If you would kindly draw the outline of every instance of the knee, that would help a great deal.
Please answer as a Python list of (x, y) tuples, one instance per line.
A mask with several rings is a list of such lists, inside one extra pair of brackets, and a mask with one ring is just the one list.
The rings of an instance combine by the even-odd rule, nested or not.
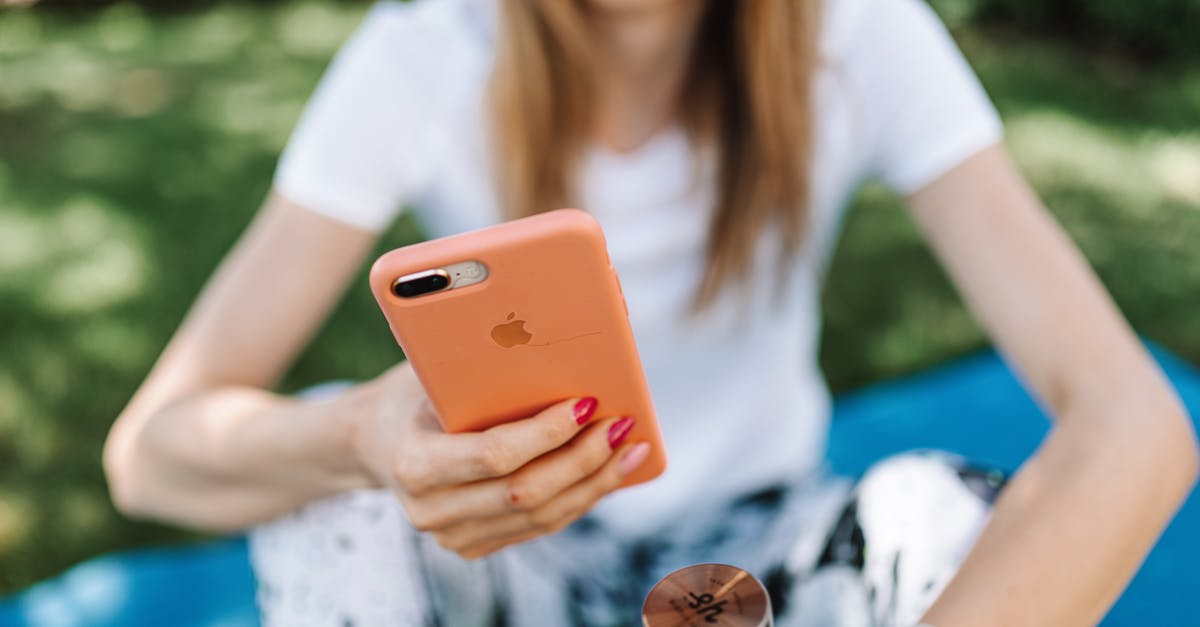
[(931, 520), (965, 515), (973, 518), (990, 510), (991, 497), (1003, 482), (998, 473), (973, 469), (960, 456), (938, 451), (915, 451), (894, 455), (878, 462), (869, 468), (857, 485), (856, 494), (860, 516), (868, 527), (871, 520), (893, 529), (913, 525), (927, 526)]
[(931, 450), (915, 450), (892, 455), (872, 464), (858, 482), (858, 493), (891, 493), (905, 490), (917, 482), (929, 478), (938, 478), (948, 475), (954, 475), (966, 465), (961, 458), (946, 452)]

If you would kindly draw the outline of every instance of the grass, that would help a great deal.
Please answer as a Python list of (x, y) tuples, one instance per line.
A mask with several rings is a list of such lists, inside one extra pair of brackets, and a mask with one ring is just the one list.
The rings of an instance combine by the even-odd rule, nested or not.
[[(0, 593), (24, 586), (82, 559), (112, 549), (175, 541), (189, 536), (173, 529), (124, 521), (110, 507), (99, 466), (100, 445), (112, 419), (148, 369), (207, 275), (247, 222), (266, 190), (276, 156), (323, 66), (366, 9), (362, 4), (301, 2), (255, 6), (220, 4), (192, 13), (152, 15), (126, 4), (84, 14), (12, 9), (0, 11), (0, 565)], [(1194, 361), (1200, 360), (1200, 319), (1193, 310), (1200, 287), (1200, 113), (1200, 69), (1145, 68), (1044, 42), (970, 30), (957, 33), (1006, 119), (1011, 145), (1022, 167), (1097, 268), (1137, 329)], [(895, 198), (869, 186), (856, 202), (827, 280), (822, 364), (837, 391), (916, 370), (982, 346), (987, 341), (948, 285)], [(282, 383), (287, 391), (330, 378), (369, 378), (398, 357), (362, 280)], [(404, 220), (385, 237), (381, 250), (419, 238), (417, 225)]]

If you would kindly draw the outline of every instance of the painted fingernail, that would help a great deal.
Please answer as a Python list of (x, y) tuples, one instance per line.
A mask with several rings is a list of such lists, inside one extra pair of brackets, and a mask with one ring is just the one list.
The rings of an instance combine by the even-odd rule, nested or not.
[(634, 418), (626, 416), (615, 422), (609, 429), (607, 437), (609, 445), (613, 449), (617, 449), (630, 433), (635, 423)]
[(594, 397), (585, 397), (576, 402), (573, 409), (574, 419), (578, 425), (582, 425), (592, 418), (598, 405), (598, 400)]
[(624, 456), (619, 463), (619, 471), (622, 476), (627, 476), (639, 467), (647, 458), (651, 450), (650, 443), (642, 442), (633, 446)]

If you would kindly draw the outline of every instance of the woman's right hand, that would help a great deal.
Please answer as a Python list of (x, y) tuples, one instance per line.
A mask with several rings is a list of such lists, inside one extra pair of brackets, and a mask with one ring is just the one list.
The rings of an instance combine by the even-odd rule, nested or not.
[(591, 509), (599, 499), (615, 490), (626, 476), (645, 461), (650, 444), (625, 442), (635, 419), (628, 417), (594, 417), (597, 401), (593, 398), (573, 398), (556, 404), (533, 416), (474, 433), (445, 434), (423, 389), (408, 363), (401, 363), (362, 388), (355, 404), (354, 450), (375, 483), (395, 490), (415, 528), (433, 534), (441, 545), (467, 559), (479, 558), (502, 548), (560, 530)]

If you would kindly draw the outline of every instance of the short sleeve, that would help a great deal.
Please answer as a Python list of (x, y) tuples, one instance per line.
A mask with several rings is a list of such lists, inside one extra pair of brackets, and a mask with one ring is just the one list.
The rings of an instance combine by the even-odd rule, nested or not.
[(274, 188), (283, 196), (311, 210), (367, 230), (378, 231), (389, 225), (405, 202), (418, 193), (429, 173), (429, 108), (438, 90), (435, 64), (437, 43), (420, 23), (419, 7), (386, 4), (376, 5), (349, 41), (339, 51), (310, 99), (281, 156), (274, 176)]
[(868, 137), (870, 174), (879, 178), (892, 189), (903, 194), (912, 193), (982, 149), (999, 141), (1003, 135), (999, 116), (976, 77), (942, 23), (923, 0), (864, 0), (848, 43), (847, 58), (852, 67)]

